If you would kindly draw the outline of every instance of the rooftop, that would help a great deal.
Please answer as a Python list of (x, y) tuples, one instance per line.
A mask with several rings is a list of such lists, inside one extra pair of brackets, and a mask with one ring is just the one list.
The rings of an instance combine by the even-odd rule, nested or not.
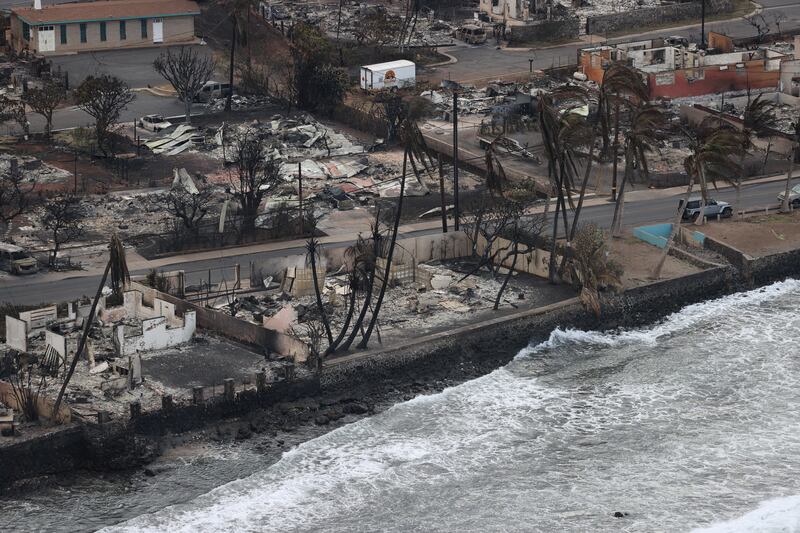
[(379, 70), (399, 68), (404, 67), (415, 66), (414, 62), (407, 60), (395, 60), (397, 61), (367, 65), (366, 65), (361, 68), (372, 70)]
[(13, 13), (31, 25), (110, 20), (168, 17), (184, 15), (199, 15), (200, 11), (197, 3), (192, 0), (109, 0), (92, 2), (79, 2), (46, 6), (38, 10), (31, 7), (19, 7), (12, 9)]

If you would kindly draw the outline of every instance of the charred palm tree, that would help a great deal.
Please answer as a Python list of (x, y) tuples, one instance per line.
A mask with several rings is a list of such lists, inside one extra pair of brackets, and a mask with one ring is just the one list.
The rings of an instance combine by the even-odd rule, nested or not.
[(356, 296), (362, 285), (366, 286), (369, 280), (370, 273), (374, 267), (374, 254), (371, 253), (372, 249), (371, 245), (360, 235), (359, 235), (355, 243), (345, 250), (345, 258), (352, 263), (352, 267), (348, 277), (349, 299), (345, 320), (341, 328), (339, 333), (332, 343), (324, 353), (323, 357), (327, 356), (337, 351), (339, 346), (344, 339), (349, 329), (356, 307)]
[(84, 351), (90, 330), (94, 321), (97, 306), (102, 296), (102, 291), (110, 275), (112, 294), (116, 297), (120, 297), (124, 288), (130, 281), (124, 247), (118, 236), (114, 233), (109, 246), (109, 258), (91, 306), (89, 314), (86, 318), (83, 331), (75, 354), (66, 375), (53, 409), (53, 413), (58, 413), (64, 395), (78, 362)]
[(339, 351), (348, 351), (358, 334), (362, 329), (366, 314), (371, 305), (373, 289), (374, 290), (376, 261), (380, 255), (384, 240), (380, 225), (380, 219), (381, 213), (379, 209), (376, 213), (376, 217), (371, 227), (371, 245), (363, 250), (364, 255), (363, 262), (364, 273), (362, 278), (365, 284), (365, 290), (364, 301), (354, 324), (351, 332), (345, 341), (338, 348)]
[[(680, 203), (668, 238), (652, 277), (656, 279), (660, 278), (662, 270), (671, 246), (680, 227), (683, 211), (692, 193), (695, 181), (699, 182), (703, 199), (707, 197), (708, 182), (714, 183), (717, 177), (740, 172), (740, 166), (732, 157), (742, 146), (741, 133), (727, 129), (705, 129), (695, 133), (687, 133), (689, 137), (691, 154), (684, 160), (684, 167), (689, 177), (689, 183), (684, 197)], [(700, 216), (704, 216), (701, 209)]]
[[(363, 336), (357, 347), (361, 349), (367, 348), (372, 332), (377, 322), (381, 307), (389, 281), (390, 277), (393, 255), (398, 234), (400, 218), (401, 218), (407, 171), (407, 162), (410, 156), (410, 148), (407, 146), (404, 153), (404, 157), (400, 182), (400, 191), (394, 219), (394, 223), (386, 259), (386, 265), (382, 276), (380, 290), (373, 310), (371, 319)], [(376, 277), (373, 275), (373, 284)]]
[(327, 338), (329, 347), (333, 345), (333, 339), (330, 326), (330, 322), (324, 307), (322, 299), (321, 289), (317, 275), (317, 264), (319, 257), (319, 243), (316, 238), (312, 236), (306, 243), (306, 261), (311, 267), (316, 302), (321, 321)]

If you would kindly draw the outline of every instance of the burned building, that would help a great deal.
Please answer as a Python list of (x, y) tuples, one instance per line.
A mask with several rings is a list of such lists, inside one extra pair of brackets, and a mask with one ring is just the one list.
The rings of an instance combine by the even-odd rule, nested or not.
[(557, 2), (550, 0), (481, 0), (479, 8), (484, 17), (495, 23), (501, 36), (511, 42), (549, 41), (573, 38), (577, 37), (579, 33), (579, 18), (566, 7)]
[(670, 39), (657, 39), (583, 48), (578, 51), (578, 71), (594, 82), (602, 84), (604, 71), (614, 62), (623, 62), (639, 70), (646, 79), (651, 99), (660, 98), (678, 98), (751, 89), (776, 88), (780, 82), (782, 62), (792, 57), (782, 52), (765, 47), (754, 50), (737, 50), (729, 37), (710, 32), (708, 49), (702, 50), (696, 44)]

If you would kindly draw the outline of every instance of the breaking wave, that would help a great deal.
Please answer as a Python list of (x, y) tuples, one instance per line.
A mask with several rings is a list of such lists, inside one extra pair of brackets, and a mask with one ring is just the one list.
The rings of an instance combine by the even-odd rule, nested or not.
[(795, 533), (800, 531), (800, 495), (774, 499), (763, 502), (754, 510), (738, 518), (728, 521), (715, 524), (709, 527), (696, 529), (691, 533)]
[[(800, 338), (800, 281), (793, 280), (687, 307), (649, 328), (609, 332), (555, 330), (547, 341), (522, 350), (514, 362), (490, 374), (430, 396), (421, 396), (297, 446), (268, 468), (219, 487), (191, 501), (132, 519), (106, 531), (318, 531), (352, 533), (379, 531), (663, 531), (688, 530), (721, 517), (741, 515), (756, 501), (787, 493), (800, 493), (800, 419), (796, 416), (800, 361), (785, 340)], [(800, 497), (770, 501), (738, 520), (714, 526), (709, 531), (796, 531)], [(536, 358), (545, 353), (566, 363), (552, 372), (541, 374)], [(612, 518), (616, 510), (630, 514), (624, 519)]]

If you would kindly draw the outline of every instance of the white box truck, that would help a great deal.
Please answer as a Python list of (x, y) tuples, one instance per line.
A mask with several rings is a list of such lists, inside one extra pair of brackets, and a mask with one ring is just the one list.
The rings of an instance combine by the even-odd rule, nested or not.
[(407, 87), (415, 85), (415, 63), (407, 60), (398, 60), (395, 61), (364, 66), (361, 67), (360, 80), (360, 85), (363, 90), (375, 90), (401, 88)]

